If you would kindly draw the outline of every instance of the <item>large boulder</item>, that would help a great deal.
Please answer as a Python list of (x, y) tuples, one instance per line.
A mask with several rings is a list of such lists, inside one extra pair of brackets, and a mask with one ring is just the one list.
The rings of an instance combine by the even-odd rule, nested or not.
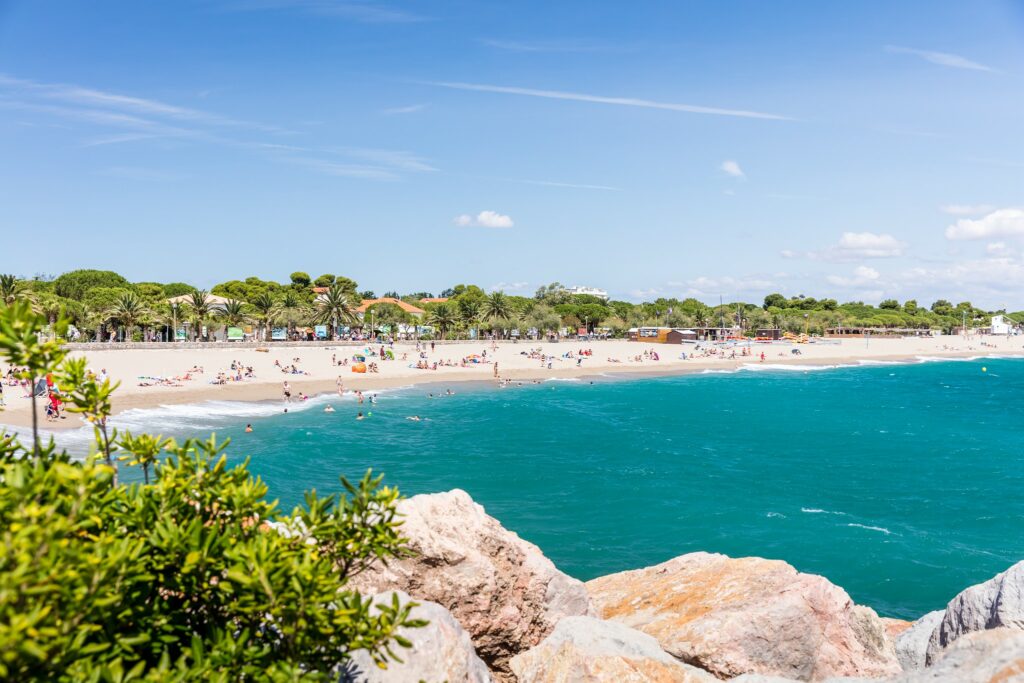
[(926, 655), (931, 636), (942, 620), (945, 613), (941, 609), (929, 613), (914, 622), (909, 628), (898, 635), (895, 640), (896, 655), (904, 671), (910, 671), (922, 668), (926, 665)]
[(1024, 683), (1024, 632), (1010, 628), (995, 628), (995, 629), (965, 634), (957, 639), (926, 668), (905, 674), (891, 683)]
[(717, 683), (717, 679), (703, 671), (682, 663), (662, 650), (657, 641), (652, 637), (618, 623), (587, 617), (567, 617), (559, 622), (552, 633), (537, 646), (512, 658), (509, 664), (519, 683), (547, 683), (613, 681), (617, 683)]
[[(417, 683), (421, 681), (447, 681), (451, 683), (490, 683), (492, 678), (484, 662), (477, 656), (469, 636), (447, 609), (433, 602), (419, 602), (411, 611), (411, 618), (429, 621), (425, 627), (399, 629), (399, 635), (411, 642), (411, 647), (393, 646), (393, 650), (402, 661), (390, 661), (385, 669), (378, 667), (366, 651), (356, 651), (340, 678), (347, 683)], [(391, 603), (393, 595), (397, 595), (401, 604), (406, 605), (412, 599), (403, 592), (386, 592), (371, 597), (373, 604)]]
[(563, 617), (590, 614), (590, 605), (584, 584), (557, 570), (537, 547), (504, 528), (464, 491), (454, 490), (444, 493), (414, 496), (398, 503), (398, 511), (404, 518), (402, 532), (409, 540), (414, 556), (375, 565), (354, 579), (351, 586), (365, 594), (401, 589), (416, 599), (433, 601), (448, 609), (469, 633), (480, 657), (502, 678), (508, 675), (508, 658), (534, 646), (550, 633)]
[(927, 663), (930, 664), (940, 655), (941, 651), (966, 633), (1004, 627), (1024, 630), (1024, 561), (1017, 563), (1004, 572), (983, 583), (965, 589), (948, 604), (941, 622), (932, 634), (927, 650)]
[(752, 558), (733, 559), (719, 554), (693, 553), (644, 569), (619, 573), (589, 581), (586, 586), (600, 617), (620, 622), (655, 637), (667, 653), (725, 679), (748, 673), (815, 681), (832, 676), (880, 677), (901, 672), (893, 644), (882, 621), (871, 608), (855, 605), (845, 591), (819, 576), (800, 573), (784, 562)]

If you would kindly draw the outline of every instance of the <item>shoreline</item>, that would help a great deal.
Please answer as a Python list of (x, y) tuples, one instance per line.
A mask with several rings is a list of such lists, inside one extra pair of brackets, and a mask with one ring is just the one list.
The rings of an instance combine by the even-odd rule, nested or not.
[[(594, 380), (618, 379), (622, 380), (707, 374), (732, 374), (748, 368), (764, 367), (763, 372), (780, 371), (784, 368), (812, 367), (816, 369), (834, 369), (866, 367), (882, 363), (909, 365), (927, 362), (960, 361), (983, 358), (1004, 359), (1024, 359), (1024, 350), (989, 348), (983, 350), (973, 349), (952, 351), (934, 350), (933, 355), (897, 353), (832, 356), (811, 356), (766, 358), (762, 364), (757, 355), (733, 359), (699, 359), (655, 365), (610, 364), (601, 367), (513, 368), (500, 372), (500, 379), (515, 382), (530, 382), (557, 379)], [(146, 410), (219, 401), (261, 404), (281, 402), (281, 387), (278, 382), (265, 382), (218, 385), (209, 384), (150, 393), (124, 391), (123, 385), (114, 396), (112, 418), (134, 410)], [(454, 368), (441, 368), (437, 371), (427, 370), (399, 376), (369, 375), (344, 376), (346, 397), (354, 391), (368, 391), (476, 383), (496, 388), (498, 380), (480, 373), (443, 372)], [(336, 379), (285, 375), (295, 393), (304, 393), (310, 397), (335, 395), (337, 391)], [(19, 431), (31, 426), (31, 411), (29, 401), (11, 406), (8, 386), (8, 404), (0, 413), (0, 429)], [(87, 426), (74, 413), (68, 413), (65, 420), (46, 422), (40, 414), (40, 427), (43, 432), (55, 433)], [(40, 400), (38, 407), (41, 412), (44, 404)], [(637, 350), (649, 347), (637, 344)]]

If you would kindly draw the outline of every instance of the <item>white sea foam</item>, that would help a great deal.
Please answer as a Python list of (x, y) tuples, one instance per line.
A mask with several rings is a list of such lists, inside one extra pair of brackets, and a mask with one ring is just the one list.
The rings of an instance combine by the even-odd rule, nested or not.
[(583, 381), (579, 378), (570, 378), (552, 377), (544, 380), (546, 382), (564, 382), (577, 383)]
[(738, 372), (738, 369), (703, 369), (700, 374), (734, 374)]
[(874, 526), (855, 523), (850, 523), (846, 526), (860, 528), (868, 530), (875, 531), (882, 533), (886, 535), (891, 535), (892, 532), (888, 529), (883, 527)]
[(771, 511), (767, 513), (766, 512), (766, 517), (771, 518), (786, 518), (786, 515), (777, 512)]
[(827, 365), (793, 364), (743, 364), (742, 370), (757, 372), (764, 371), (812, 372), (837, 369), (857, 367), (856, 365), (840, 364)]
[(823, 509), (815, 508), (808, 508), (802, 507), (801, 512), (809, 514), (824, 514), (844, 516), (847, 514), (840, 511), (832, 511)]

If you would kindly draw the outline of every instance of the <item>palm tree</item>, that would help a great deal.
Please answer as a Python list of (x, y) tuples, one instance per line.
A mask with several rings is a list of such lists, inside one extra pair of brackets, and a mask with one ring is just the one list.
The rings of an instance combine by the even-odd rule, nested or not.
[(284, 295), (280, 302), (279, 308), (281, 313), (288, 325), (288, 330), (290, 334), (299, 320), (304, 320), (304, 314), (307, 309), (307, 305), (294, 289), (286, 289)]
[(252, 307), (256, 310), (258, 319), (260, 324), (261, 336), (263, 340), (266, 340), (266, 329), (272, 327), (273, 321), (279, 311), (277, 300), (268, 292), (264, 291), (253, 296), (249, 302)]
[(191, 311), (193, 323), (195, 327), (194, 331), (197, 339), (204, 324), (211, 316), (213, 309), (213, 304), (206, 290), (193, 290), (187, 297), (186, 302)]
[(328, 287), (327, 291), (319, 295), (315, 302), (315, 312), (316, 320), (322, 324), (329, 323), (331, 327), (331, 333), (332, 339), (340, 322), (350, 322), (355, 320), (355, 305), (348, 291), (339, 284), (333, 284)]
[(110, 318), (125, 328), (125, 338), (130, 341), (135, 327), (150, 313), (141, 299), (134, 291), (126, 291), (118, 297), (113, 305), (107, 312)]
[(7, 305), (14, 303), (18, 299), (22, 289), (21, 284), (15, 275), (11, 274), (0, 274), (0, 303)]
[(438, 328), (440, 332), (440, 337), (443, 341), (448, 330), (453, 327), (458, 323), (458, 318), (451, 306), (446, 303), (439, 303), (429, 312), (426, 322), (431, 325)]
[(224, 338), (227, 339), (228, 331), (228, 327), (237, 327), (249, 322), (250, 318), (243, 302), (233, 299), (229, 299), (224, 303), (219, 315), (225, 324), (224, 329)]
[(467, 327), (467, 329), (477, 324), (481, 316), (481, 307), (478, 301), (470, 299), (466, 299), (459, 302), (459, 310), (458, 315), (459, 321)]
[(502, 328), (496, 326), (498, 321), (503, 321), (511, 318), (513, 311), (513, 306), (503, 291), (494, 291), (483, 301), (482, 311), (485, 319), (490, 320), (495, 327), (500, 339), (502, 333)]
[(693, 317), (695, 322), (698, 327), (707, 327), (712, 317), (713, 312), (711, 308), (703, 304), (694, 310)]

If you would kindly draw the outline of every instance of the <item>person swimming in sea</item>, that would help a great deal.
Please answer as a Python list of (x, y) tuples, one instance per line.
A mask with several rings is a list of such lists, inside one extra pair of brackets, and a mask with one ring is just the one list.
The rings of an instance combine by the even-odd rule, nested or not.
[(245, 428), (245, 432), (248, 433), (252, 433), (253, 431), (252, 425), (251, 424), (247, 424)]
[(335, 412), (335, 409), (331, 406), (333, 405), (328, 404), (324, 409), (324, 412), (331, 413)]
[(357, 415), (356, 420), (363, 420), (364, 418), (364, 416), (362, 412), (360, 410)]
[(412, 416), (407, 416), (406, 419), (412, 421), (420, 421), (423, 419), (418, 416), (419, 415), (414, 415)]

